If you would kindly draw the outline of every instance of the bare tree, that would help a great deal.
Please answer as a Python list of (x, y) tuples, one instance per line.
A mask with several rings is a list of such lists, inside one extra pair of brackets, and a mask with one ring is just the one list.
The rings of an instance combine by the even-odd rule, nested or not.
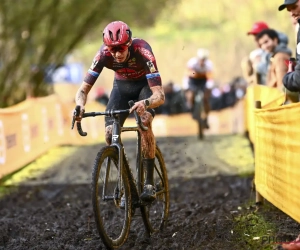
[(140, 26), (151, 25), (167, 0), (156, 0), (151, 2), (135, 0), (130, 1), (124, 0), (99, 0), (95, 1), (71, 0), (14, 0), (13, 9), (11, 0), (0, 0), (0, 108), (12, 105), (25, 99), (27, 95), (38, 96), (43, 96), (51, 93), (51, 84), (45, 84), (45, 70), (51, 66), (57, 67), (63, 64), (65, 58), (86, 36), (95, 32), (102, 34), (102, 27), (105, 23), (116, 19), (128, 21)]

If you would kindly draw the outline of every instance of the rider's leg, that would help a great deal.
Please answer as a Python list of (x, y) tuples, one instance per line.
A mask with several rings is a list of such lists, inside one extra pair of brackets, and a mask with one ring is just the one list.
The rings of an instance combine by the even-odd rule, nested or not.
[(197, 91), (199, 87), (199, 84), (197, 79), (189, 77), (188, 80), (188, 88), (185, 93), (185, 97), (186, 97), (188, 111), (193, 111), (194, 104), (195, 100), (195, 96)]
[[(129, 108), (128, 101), (131, 100), (130, 98), (125, 95), (121, 95), (120, 93), (120, 89), (118, 83), (115, 81), (113, 85), (113, 88), (110, 94), (109, 100), (106, 106), (106, 111), (116, 109), (124, 109)], [(107, 116), (105, 116), (105, 138), (107, 145), (110, 145), (112, 141), (112, 128), (114, 120), (114, 118)], [(119, 115), (120, 121), (120, 125), (122, 126), (128, 116), (128, 114), (121, 114)], [(127, 84), (122, 84), (126, 85), (127, 88)]]
[(187, 105), (188, 110), (191, 110), (194, 104), (194, 96), (195, 96), (194, 92), (190, 89), (189, 89), (187, 90), (186, 90), (185, 94)]
[(204, 122), (205, 127), (208, 128), (209, 128), (208, 122), (207, 121), (210, 110), (210, 102), (211, 90), (206, 88), (204, 90), (203, 102), (204, 108), (204, 117), (202, 117)]
[(152, 129), (152, 123), (153, 117), (151, 113), (147, 112), (145, 112), (141, 117), (142, 123), (149, 128), (145, 131), (140, 130), (141, 134), (142, 151), (143, 161), (143, 166), (146, 171), (146, 179), (144, 184), (144, 188), (140, 198), (145, 201), (153, 201), (156, 197), (155, 189), (154, 176), (154, 172), (155, 150), (155, 138)]

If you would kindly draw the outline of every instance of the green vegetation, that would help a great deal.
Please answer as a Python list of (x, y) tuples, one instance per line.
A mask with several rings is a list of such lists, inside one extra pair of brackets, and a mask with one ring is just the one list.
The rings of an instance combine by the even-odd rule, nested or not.
[(262, 212), (258, 211), (253, 211), (254, 207), (246, 203), (245, 206), (241, 207), (242, 213), (234, 218), (234, 227), (233, 232), (237, 235), (236, 240), (246, 247), (242, 249), (257, 249), (272, 250), (276, 245), (276, 239), (274, 239), (278, 230), (276, 224), (266, 218), (265, 214), (274, 210), (274, 208), (271, 204), (267, 203), (261, 208)]
[[(188, 59), (196, 54), (196, 50), (200, 47), (205, 47), (209, 49), (215, 66), (215, 76), (217, 81), (221, 84), (226, 83), (236, 76), (241, 75), (240, 63), (242, 58), (248, 55), (251, 50), (255, 49), (254, 38), (246, 35), (255, 21), (264, 21), (268, 23), (270, 27), (282, 32), (288, 35), (290, 42), (290, 48), (295, 52), (295, 32), (289, 15), (286, 11), (278, 12), (278, 7), (282, 2), (282, 0), (265, 1), (242, 0), (227, 0), (211, 1), (201, 0), (175, 1), (176, 4), (171, 0), (162, 11), (156, 21), (154, 26), (149, 28), (139, 28), (130, 23), (134, 36), (143, 38), (150, 43), (157, 59), (159, 69), (164, 83), (170, 80), (172, 80), (181, 85), (184, 76), (186, 63)], [(101, 43), (100, 37), (89, 45), (88, 51), (83, 43), (78, 52), (88, 67)], [(97, 83), (110, 88), (113, 73), (109, 71), (104, 71)], [(157, 10), (161, 7), (157, 5)]]
[(235, 171), (241, 176), (246, 176), (253, 175), (254, 171), (254, 158), (248, 141), (245, 137), (241, 135), (237, 135), (233, 136), (231, 135), (222, 137), (218, 142), (219, 143), (214, 144), (214, 150), (219, 159), (220, 159), (230, 166), (238, 168)]
[[(102, 30), (107, 23), (114, 20), (123, 20), (131, 26), (134, 36), (143, 38), (150, 43), (157, 58), (158, 66), (164, 82), (172, 80), (181, 85), (187, 60), (196, 54), (196, 50), (200, 47), (205, 47), (210, 50), (212, 59), (215, 65), (215, 78), (221, 85), (236, 76), (241, 75), (240, 62), (255, 46), (253, 38), (245, 35), (255, 21), (265, 20), (271, 27), (287, 34), (290, 40), (290, 46), (294, 51), (295, 45), (295, 35), (291, 20), (286, 10), (280, 13), (277, 9), (282, 0), (277, 0), (264, 2), (249, 0), (222, 0), (216, 1), (194, 0), (185, 1), (181, 0), (157, 0), (151, 1), (129, 0), (104, 0), (94, 1), (92, 5), (80, 0), (21, 0), (11, 8), (11, 0), (1, 0), (0, 8), (0, 108), (12, 105), (23, 100), (28, 96), (42, 96), (51, 93), (53, 87), (44, 83), (44, 69), (50, 65), (60, 66), (64, 61), (67, 55), (73, 54), (77, 60), (83, 61), (86, 68), (90, 65), (94, 55), (102, 42)], [(105, 69), (96, 83), (110, 88), (113, 73)]]
[[(147, 34), (143, 34), (147, 39), (151, 39), (152, 46), (159, 51), (158, 59), (165, 81), (172, 77), (176, 81), (181, 81), (184, 73), (184, 68), (187, 60), (195, 54), (198, 47), (205, 47), (209, 49), (216, 68), (216, 79), (221, 83), (231, 80), (233, 76), (241, 75), (240, 62), (243, 57), (249, 54), (255, 47), (254, 38), (246, 35), (255, 21), (264, 21), (268, 23), (270, 27), (287, 34), (290, 40), (290, 45), (294, 52), (295, 44), (295, 35), (291, 20), (287, 11), (279, 12), (277, 9), (282, 2), (281, 0), (268, 1), (263, 4), (259, 1), (237, 1), (228, 0), (216, 1), (191, 0), (180, 2), (172, 12), (171, 5), (163, 11), (155, 26)], [(168, 48), (165, 53), (161, 47)]]

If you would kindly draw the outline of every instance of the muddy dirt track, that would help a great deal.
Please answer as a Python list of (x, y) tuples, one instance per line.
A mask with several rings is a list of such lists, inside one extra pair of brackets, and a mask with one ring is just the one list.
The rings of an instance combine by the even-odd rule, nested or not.
[[(253, 169), (251, 161), (246, 162), (251, 153), (246, 141), (238, 136), (208, 136), (203, 143), (192, 137), (184, 138), (158, 138), (157, 142), (164, 155), (169, 174), (170, 192), (171, 201), (169, 223), (164, 232), (154, 235), (149, 240), (144, 234), (144, 227), (139, 212), (134, 216), (128, 241), (121, 249), (236, 249), (281, 249), (279, 245), (262, 243), (253, 245), (254, 239), (245, 240), (247, 227), (254, 227), (253, 223), (244, 223), (242, 229), (237, 219), (241, 214), (248, 215), (259, 213), (268, 221), (274, 222), (276, 227), (273, 232), (277, 236), (294, 239), (300, 230), (299, 224), (270, 205), (266, 209), (255, 212), (253, 204), (254, 194), (251, 189), (252, 174), (244, 175), (238, 174)], [(79, 148), (72, 156), (62, 159), (61, 163), (51, 167), (38, 178), (29, 178), (19, 187), (4, 188), (5, 195), (0, 199), (0, 249), (37, 250), (72, 249), (105, 249), (98, 235), (94, 221), (90, 193), (91, 170), (94, 158), (98, 150), (103, 145), (93, 145)], [(125, 141), (127, 156), (132, 158), (135, 147), (135, 141)], [(231, 145), (234, 143), (239, 144), (238, 150)], [(241, 172), (241, 164), (246, 168)]]

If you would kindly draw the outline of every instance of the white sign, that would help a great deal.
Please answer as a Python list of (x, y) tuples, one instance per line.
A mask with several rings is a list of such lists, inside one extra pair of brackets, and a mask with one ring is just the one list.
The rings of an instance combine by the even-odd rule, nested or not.
[(31, 137), (29, 119), (28, 114), (24, 113), (21, 116), (22, 130), (23, 140), (23, 144), (24, 150), (25, 152), (29, 152), (31, 148)]

